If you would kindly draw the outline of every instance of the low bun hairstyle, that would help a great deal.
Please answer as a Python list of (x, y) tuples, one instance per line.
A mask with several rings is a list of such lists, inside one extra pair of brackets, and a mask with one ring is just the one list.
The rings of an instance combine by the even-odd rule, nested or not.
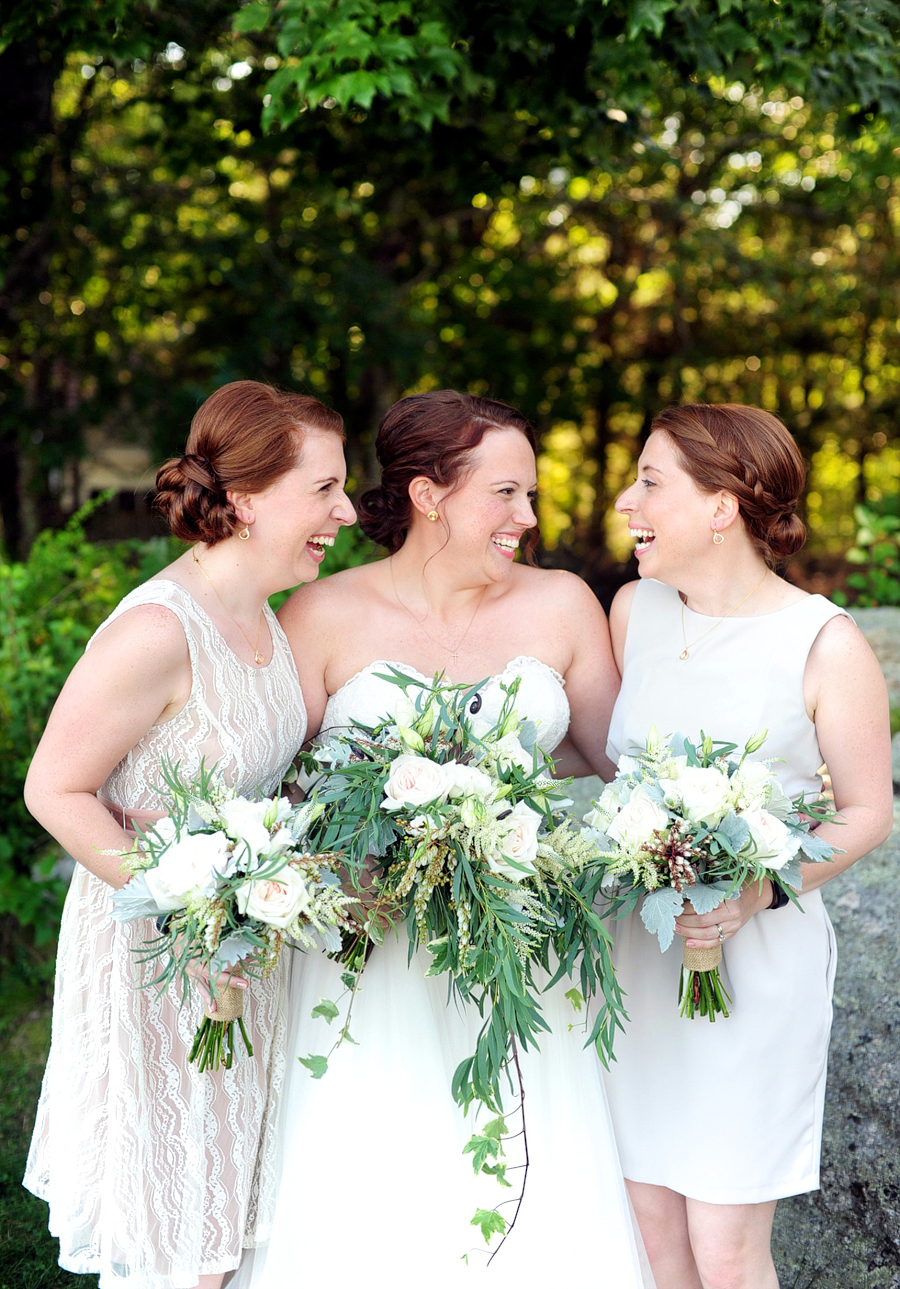
[[(393, 554), (403, 545), (412, 523), (412, 504), (408, 490), (415, 477), (427, 477), (440, 486), (457, 485), (470, 461), (471, 455), (490, 429), (514, 429), (524, 435), (532, 449), (536, 451), (535, 433), (525, 416), (503, 402), (447, 390), (408, 395), (392, 406), (381, 420), (376, 441), (376, 454), (381, 470), (381, 484), (363, 494), (357, 505), (360, 527), (367, 536)], [(526, 548), (529, 554), (538, 536), (534, 529)]]
[(333, 432), (343, 437), (342, 417), (312, 397), (281, 391), (264, 384), (250, 380), (227, 383), (206, 399), (193, 418), (185, 453), (164, 463), (157, 472), (155, 506), (165, 517), (172, 533), (183, 541), (213, 545), (233, 535), (240, 525), (227, 492), (259, 492), (271, 486), (298, 462), (306, 434), (312, 431)]
[(674, 442), (682, 464), (699, 489), (705, 492), (727, 491), (735, 496), (748, 534), (770, 568), (798, 551), (806, 539), (806, 527), (795, 512), (806, 480), (806, 467), (797, 445), (781, 420), (765, 410), (739, 404), (693, 405), (668, 408), (653, 419), (651, 431), (665, 431)]

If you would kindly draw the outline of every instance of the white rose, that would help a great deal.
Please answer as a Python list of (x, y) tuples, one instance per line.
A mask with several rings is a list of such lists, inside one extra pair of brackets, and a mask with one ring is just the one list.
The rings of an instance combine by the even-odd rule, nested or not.
[(644, 788), (638, 785), (633, 790), (629, 799), (606, 829), (607, 835), (623, 847), (639, 847), (651, 840), (655, 832), (665, 830), (669, 821), (666, 811), (648, 796)]
[(522, 868), (533, 871), (537, 853), (537, 840), (542, 816), (520, 801), (503, 822), (508, 831), (499, 844), (499, 855), (489, 856), (487, 860), (492, 871), (514, 881), (521, 881), (527, 874), (522, 872)]
[(756, 859), (771, 869), (778, 871), (792, 858), (795, 850), (789, 846), (790, 836), (786, 824), (764, 809), (745, 811), (740, 817), (749, 825), (752, 838), (756, 846)]
[(760, 808), (768, 801), (774, 781), (774, 777), (769, 766), (761, 762), (745, 760), (732, 778), (731, 786), (736, 809), (744, 811)]
[(719, 823), (731, 807), (731, 787), (727, 776), (714, 767), (687, 767), (677, 779), (677, 789), (685, 816), (689, 821), (711, 825)]
[(177, 834), (177, 828), (173, 819), (167, 816), (157, 821), (152, 825), (152, 829), (156, 836), (162, 843), (167, 844), (173, 842)]
[(278, 929), (285, 929), (298, 915), (307, 911), (310, 905), (310, 897), (306, 879), (294, 868), (287, 865), (272, 878), (250, 881), (243, 884), (235, 891), (238, 909), (243, 914)]
[(226, 867), (229, 857), (230, 840), (223, 832), (210, 834), (197, 833), (173, 844), (162, 854), (158, 866), (144, 871), (147, 885), (161, 912), (171, 911), (185, 907), (189, 897), (196, 891), (211, 895), (215, 885), (215, 873)]
[(450, 800), (465, 797), (475, 797), (482, 800), (490, 799), (494, 794), (494, 783), (488, 774), (474, 766), (461, 764), (457, 762), (448, 762), (444, 767)]
[(270, 800), (252, 801), (239, 797), (224, 801), (219, 808), (219, 814), (224, 823), (226, 832), (237, 844), (246, 843), (252, 856), (256, 858), (268, 849), (270, 838), (267, 817), (275, 803)]
[(590, 811), (583, 816), (583, 822), (590, 828), (602, 833), (606, 833), (608, 826), (617, 813), (621, 802), (621, 792), (619, 784), (614, 782), (605, 786), (598, 800)]
[(383, 810), (392, 811), (425, 805), (445, 797), (448, 785), (444, 766), (426, 758), (404, 753), (395, 759), (384, 787)]

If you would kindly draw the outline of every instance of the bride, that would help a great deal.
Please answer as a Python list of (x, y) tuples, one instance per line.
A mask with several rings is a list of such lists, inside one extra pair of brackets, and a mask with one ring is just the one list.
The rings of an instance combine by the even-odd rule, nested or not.
[[(441, 671), (451, 682), (484, 682), (479, 705), (486, 715), (500, 708), (504, 684), (519, 678), (518, 711), (538, 724), (540, 746), (552, 753), (569, 732), (566, 756), (609, 776), (604, 740), (618, 684), (605, 615), (579, 578), (514, 562), (518, 546), (534, 530), (535, 444), (532, 429), (519, 412), (494, 401), (446, 391), (407, 396), (387, 412), (376, 440), (382, 483), (360, 500), (363, 531), (388, 549), (388, 558), (300, 589), (280, 613), (297, 662), (312, 729), (373, 723), (393, 710), (397, 688), (378, 677), (390, 663), (423, 680)], [(315, 1081), (297, 1058), (329, 1052), (344, 1018), (331, 1025), (310, 1015), (321, 999), (340, 996), (339, 968), (325, 958), (298, 954), (293, 965), (289, 1074), (283, 1100), (279, 1194), (270, 1244), (247, 1257), (234, 1283), (244, 1289), (278, 1289), (326, 1275), (344, 1285), (356, 1274), (386, 1273), (397, 1283), (456, 1284), (484, 1270), (489, 1255), (471, 1216), (518, 1194), (475, 1174), (462, 1147), (475, 1128), (451, 1100), (451, 1077), (456, 1064), (474, 1048), (475, 1022), (448, 1000), (446, 979), (425, 979), (421, 959), (409, 964), (405, 931), (373, 952), (352, 1010), (352, 1038), (337, 1049), (323, 1078)], [(617, 1289), (639, 1289), (651, 1283), (624, 1188), (596, 1056), (561, 983), (541, 999), (552, 1032), (522, 1058), (529, 1168), (517, 1224), (489, 1270), (499, 1287), (544, 1273)], [(499, 1210), (511, 1218), (515, 1202)]]

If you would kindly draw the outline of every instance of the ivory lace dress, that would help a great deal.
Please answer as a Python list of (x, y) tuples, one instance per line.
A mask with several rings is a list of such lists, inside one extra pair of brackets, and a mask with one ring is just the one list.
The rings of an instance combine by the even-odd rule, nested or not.
[[(292, 965), (289, 1064), (281, 1117), (279, 1188), (270, 1244), (249, 1251), (230, 1289), (282, 1289), (372, 1282), (437, 1289), (484, 1279), (497, 1289), (545, 1281), (606, 1289), (649, 1289), (652, 1283), (623, 1182), (596, 1053), (584, 1047), (583, 1022), (564, 995), (569, 986), (564, 981), (540, 999), (553, 1033), (540, 1036), (540, 1052), (525, 1052), (522, 1059), (530, 1165), (524, 1201), (514, 1230), (489, 1269), (482, 1234), (470, 1224), (477, 1206), (491, 1207), (518, 1194), (521, 1172), (510, 1170), (511, 1190), (502, 1190), (493, 1178), (474, 1178), (470, 1157), (461, 1152), (476, 1126), (453, 1103), (450, 1080), (457, 1063), (472, 1052), (480, 1023), (448, 1001), (447, 977), (424, 979), (430, 958), (423, 950), (409, 963), (406, 929), (372, 952), (354, 1005), (349, 1029), (358, 1045), (344, 1044), (331, 1058), (325, 1077), (315, 1081), (296, 1058), (330, 1050), (343, 1017), (331, 1025), (310, 1015), (320, 998), (340, 998), (339, 966), (318, 953), (295, 955)], [(552, 752), (566, 732), (570, 715), (562, 676), (532, 656), (515, 659), (482, 689), (482, 715), (497, 716), (504, 698), (501, 682), (521, 678), (517, 704), (522, 715), (538, 724), (541, 747)], [(398, 690), (378, 677), (391, 665), (425, 680), (413, 667), (374, 661), (329, 698), (322, 729), (374, 723), (392, 712)], [(521, 1163), (521, 1139), (508, 1142), (509, 1164)], [(517, 1132), (516, 1096), (509, 1092), (510, 1132)], [(499, 1210), (511, 1218), (513, 1204)]]
[[(154, 933), (152, 920), (116, 924), (110, 917), (110, 887), (78, 865), (65, 904), (60, 937), (51, 1043), (24, 1184), (50, 1205), (49, 1228), (60, 1241), (60, 1265), (70, 1271), (100, 1275), (100, 1289), (188, 1289), (201, 1275), (222, 1273), (238, 1265), (243, 1247), (267, 1236), (272, 1210), (275, 1159), (274, 1118), (284, 1074), (284, 969), (249, 984), (244, 1013), (255, 1056), (238, 1058), (231, 1069), (201, 1074), (188, 1061), (189, 1048), (203, 1005), (196, 991), (182, 1009), (176, 996), (141, 987), (154, 977), (153, 965), (141, 966), (133, 948)], [(267, 607), (266, 614), (275, 650), (268, 666), (257, 668), (244, 663), (230, 650), (210, 618), (181, 585), (163, 579), (148, 582), (124, 598), (99, 631), (136, 605), (160, 604), (176, 615), (185, 633), (193, 674), (188, 704), (169, 721), (154, 726), (112, 771), (102, 793), (124, 809), (164, 811), (159, 771), (163, 756), (179, 763), (182, 777), (193, 778), (205, 758), (240, 794), (272, 794), (304, 738), (307, 719), (294, 664), (284, 633)]]
[[(664, 954), (636, 912), (615, 923), (615, 962), (630, 1020), (616, 1040), (617, 1059), (605, 1079), (625, 1174), (630, 1180), (664, 1186), (707, 1203), (742, 1204), (769, 1201), (817, 1188), (836, 951), (834, 935), (819, 889), (800, 895), (799, 904), (759, 912), (724, 944), (722, 975), (733, 1001), (728, 1018), (686, 1020), (679, 1015), (677, 993), (682, 951), (680, 936)], [(685, 609), (684, 622), (691, 655), (682, 662), (681, 601), (674, 588), (648, 579), (638, 583), (628, 625), (622, 688), (610, 723), (609, 754), (614, 759), (642, 745), (652, 724), (663, 734), (706, 735), (742, 746), (753, 734), (768, 728), (767, 742), (756, 756), (781, 758), (772, 765), (787, 795), (819, 794), (822, 756), (803, 701), (803, 676), (809, 651), (823, 626), (842, 611), (819, 595), (809, 596), (768, 615), (726, 620), (703, 638), (711, 620)]]

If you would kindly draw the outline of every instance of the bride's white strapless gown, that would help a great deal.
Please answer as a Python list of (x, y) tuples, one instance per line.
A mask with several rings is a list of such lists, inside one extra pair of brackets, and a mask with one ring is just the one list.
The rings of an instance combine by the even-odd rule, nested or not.
[[(447, 977), (424, 979), (429, 957), (422, 950), (409, 964), (406, 929), (372, 953), (353, 1007), (350, 1030), (358, 1046), (346, 1043), (333, 1055), (326, 1076), (315, 1081), (297, 1058), (329, 1052), (344, 1017), (329, 1024), (310, 1015), (319, 1000), (341, 996), (340, 968), (321, 953), (293, 954), (290, 1002), (292, 1018), (279, 1138), (281, 1155), (276, 1210), (269, 1243), (247, 1253), (231, 1289), (285, 1289), (322, 1283), (340, 1288), (371, 1280), (403, 1286), (422, 1283), (437, 1289), (486, 1276), (498, 1287), (529, 1283), (546, 1274), (559, 1284), (572, 1275), (584, 1289), (646, 1289), (653, 1284), (624, 1186), (598, 1060), (593, 1049), (584, 1049), (584, 1024), (563, 994), (572, 985), (562, 982), (542, 997), (543, 1012), (552, 1029), (522, 1060), (530, 1169), (517, 1225), (489, 1269), (482, 1235), (470, 1222), (477, 1206), (491, 1207), (518, 1194), (521, 1171), (509, 1170), (514, 1189), (503, 1191), (492, 1177), (476, 1177), (462, 1147), (475, 1129), (451, 1099), (451, 1077), (459, 1061), (472, 1052), (479, 1023), (448, 1000)], [(541, 747), (552, 753), (568, 728), (569, 709), (560, 674), (534, 658), (517, 658), (482, 687), (483, 714), (498, 712), (504, 696), (500, 683), (521, 677), (517, 703), (521, 715), (538, 722)], [(350, 680), (329, 700), (322, 728), (374, 723), (392, 711), (398, 690), (380, 677), (390, 664), (375, 661)], [(521, 1138), (506, 1146), (511, 1165), (521, 1158)], [(516, 1097), (509, 1092), (510, 1131), (517, 1132)], [(515, 1205), (500, 1208), (509, 1219)]]

